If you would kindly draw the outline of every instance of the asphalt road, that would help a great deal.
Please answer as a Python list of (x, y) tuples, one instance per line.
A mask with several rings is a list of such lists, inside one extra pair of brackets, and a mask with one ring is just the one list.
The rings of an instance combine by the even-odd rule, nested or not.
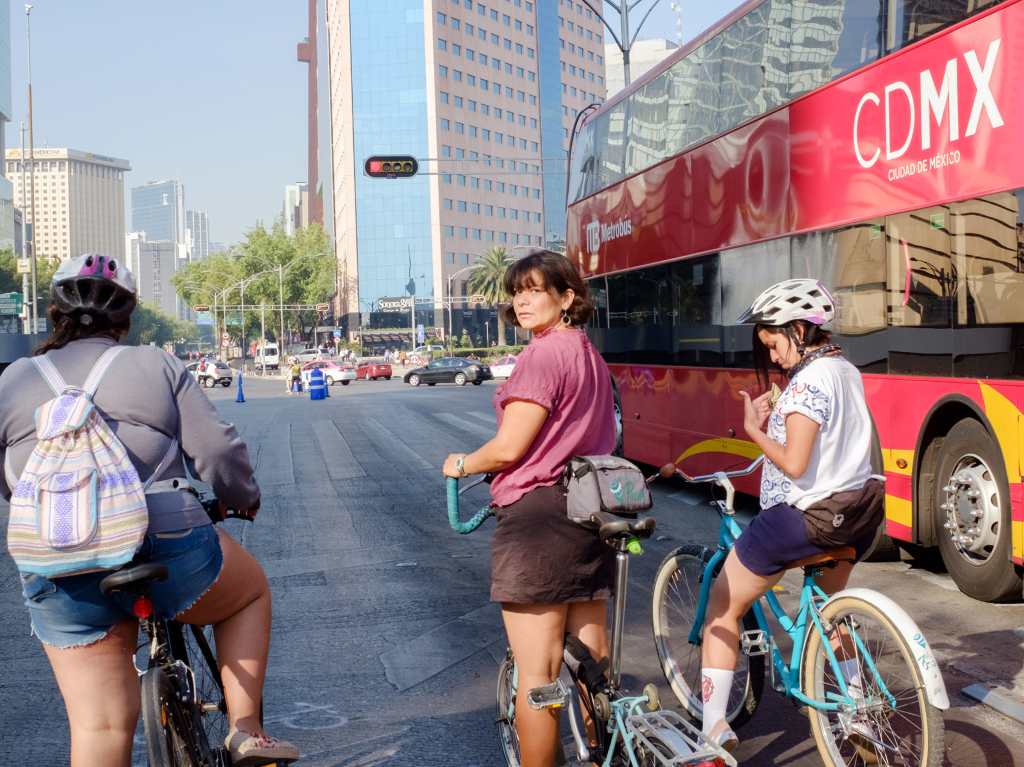
[[(447, 452), (473, 449), (493, 433), (492, 382), (479, 387), (407, 387), (398, 382), (362, 382), (335, 388), (327, 402), (285, 395), (281, 381), (246, 381), (246, 403), (235, 403), (235, 389), (216, 389), (209, 394), (224, 417), (236, 423), (248, 442), (265, 496), (256, 524), (231, 528), (265, 565), (274, 593), (274, 626), (265, 708), (269, 731), (298, 743), (309, 767), (345, 767), (449, 765), (487, 767), (502, 764), (493, 728), (495, 671), (505, 646), (497, 607), (488, 602), (490, 524), (471, 536), (456, 536), (447, 525), (439, 467)], [(1024, 605), (988, 606), (961, 596), (946, 576), (899, 562), (861, 565), (854, 583), (885, 590), (917, 620), (939, 655), (953, 707), (946, 715), (947, 765), (1024, 766), (1024, 727), (960, 694), (962, 687), (980, 681), (1024, 690)], [(1, 557), (0, 579), (9, 585), (0, 592), (0, 751), (9, 765), (66, 765), (68, 742), (63, 706), (41, 649), (30, 635), (11, 560)], [(628, 682), (638, 689), (644, 681), (660, 679), (649, 624), (651, 585), (661, 558), (683, 540), (713, 541), (718, 520), (702, 496), (675, 485), (657, 490), (658, 539), (648, 542), (645, 555), (633, 560), (624, 656)], [(793, 705), (769, 692), (752, 722), (739, 733), (743, 741), (737, 756), (747, 765), (820, 765), (804, 718)], [(663, 702), (672, 695), (662, 684)]]

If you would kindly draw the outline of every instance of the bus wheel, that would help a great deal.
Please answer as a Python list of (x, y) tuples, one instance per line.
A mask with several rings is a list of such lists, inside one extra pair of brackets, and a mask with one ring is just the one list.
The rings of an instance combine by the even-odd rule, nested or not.
[(945, 438), (938, 453), (932, 502), (936, 533), (942, 558), (951, 577), (965, 594), (984, 601), (995, 602), (1019, 598), (1021, 594), (1021, 577), (1010, 560), (1011, 546), (1011, 511), (1009, 487), (999, 447), (981, 424), (975, 419), (965, 418), (955, 424)]

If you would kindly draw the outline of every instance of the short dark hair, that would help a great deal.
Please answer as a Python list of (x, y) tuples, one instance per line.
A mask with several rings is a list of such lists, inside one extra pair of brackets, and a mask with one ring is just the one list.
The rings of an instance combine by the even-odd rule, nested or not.
[[(541, 276), (543, 283), (540, 287), (553, 290), (562, 295), (570, 288), (575, 293), (574, 299), (567, 311), (571, 324), (575, 326), (581, 326), (587, 323), (594, 311), (594, 305), (587, 286), (580, 274), (570, 261), (564, 255), (545, 249), (536, 248), (528, 251), (507, 269), (503, 282), (504, 292), (513, 299), (516, 291), (534, 284), (533, 276), (535, 272)], [(513, 308), (510, 304), (504, 311), (505, 320), (516, 326), (520, 326)]]

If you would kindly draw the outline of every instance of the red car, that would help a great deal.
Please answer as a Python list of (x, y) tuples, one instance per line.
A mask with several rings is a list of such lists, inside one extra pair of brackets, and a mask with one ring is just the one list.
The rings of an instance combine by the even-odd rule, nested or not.
[(357, 379), (375, 380), (379, 379), (388, 380), (392, 377), (392, 370), (391, 365), (387, 363), (368, 361), (364, 361), (357, 366), (356, 371), (356, 375)]

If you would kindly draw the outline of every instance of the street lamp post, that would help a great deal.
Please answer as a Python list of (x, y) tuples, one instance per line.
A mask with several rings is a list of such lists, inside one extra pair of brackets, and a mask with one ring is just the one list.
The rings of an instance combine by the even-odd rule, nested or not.
[(616, 35), (615, 31), (605, 19), (602, 13), (595, 7), (594, 0), (581, 0), (602, 22), (614, 39), (622, 54), (623, 60), (624, 86), (629, 86), (631, 81), (630, 68), (630, 51), (641, 29), (655, 7), (659, 4), (661, 0), (654, 0), (630, 37), (629, 13), (645, 0), (604, 0), (604, 4), (609, 6), (620, 16), (620, 34)]
[[(30, 270), (31, 280), (31, 310), (30, 314), (33, 332), (38, 332), (37, 316), (38, 312), (37, 297), (37, 261), (35, 244), (37, 224), (35, 207), (34, 186), (35, 171), (34, 160), (33, 125), (33, 111), (31, 61), (31, 11), (33, 7), (30, 3), (25, 5), (27, 48), (27, 86), (28, 108), (28, 123), (30, 175), (30, 185), (29, 194), (32, 223), (31, 228)], [(22, 159), (24, 164), (25, 157), (23, 152)]]
[(448, 313), (449, 317), (448, 328), (448, 347), (449, 357), (453, 352), (452, 338), (453, 326), (453, 308), (452, 285), (453, 279), (463, 272), (474, 270), (475, 264), (463, 268), (449, 275), (447, 282), (448, 292)]

